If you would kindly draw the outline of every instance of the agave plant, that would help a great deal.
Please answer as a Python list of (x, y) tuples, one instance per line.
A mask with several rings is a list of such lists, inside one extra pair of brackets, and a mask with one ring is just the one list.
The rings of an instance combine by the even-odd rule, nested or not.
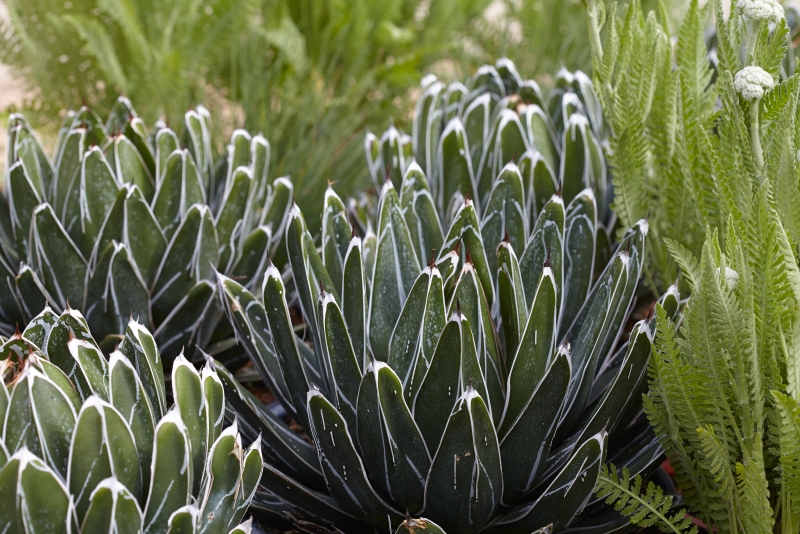
[(199, 373), (181, 355), (172, 368), (173, 407), (168, 409), (161, 357), (154, 338), (141, 324), (131, 321), (117, 350), (106, 360), (80, 312), (67, 310), (59, 316), (46, 308), (20, 333), (4, 340), (0, 352), (0, 375), (5, 383), (0, 389), (0, 421), (4, 421), (0, 435), (0, 531), (24, 534), (74, 532), (164, 533), (168, 532), (227, 533), (249, 528), (248, 524), (237, 526), (254, 494), (261, 472), (261, 450), (257, 440), (245, 451), (236, 423), (224, 429), (225, 394), (217, 374), (207, 366)]
[(25, 324), (46, 305), (61, 313), (68, 303), (85, 311), (85, 318), (103, 348), (109, 350), (119, 342), (131, 315), (152, 330), (168, 362), (190, 344), (208, 345), (229, 335), (215, 330), (221, 315), (215, 311), (214, 269), (256, 284), (267, 254), (277, 246), (271, 237), (285, 217), (291, 196), (292, 184), (284, 179), (267, 181), (270, 147), (265, 138), (235, 130), (225, 158), (214, 163), (209, 138), (209, 114), (202, 106), (186, 113), (182, 137), (160, 123), (149, 132), (125, 98), (120, 98), (105, 124), (87, 107), (66, 116), (51, 160), (22, 115), (12, 115), (9, 121), (7, 170), (0, 211), (0, 256), (7, 287), (0, 298), (0, 333), (13, 335), (15, 324)]
[[(269, 265), (259, 294), (220, 274), (220, 294), (240, 342), (278, 402), (267, 407), (216, 363), (229, 400), (229, 417), (238, 417), (243, 435), (267, 442), (262, 486), (252, 507), (265, 520), (314, 532), (480, 532), (529, 533), (538, 529), (563, 530), (573, 524), (583, 532), (605, 532), (628, 521), (598, 502), (575, 524), (592, 494), (601, 466), (607, 458), (635, 473), (648, 472), (662, 453), (641, 414), (641, 397), (652, 340), (652, 324), (641, 320), (625, 336), (642, 265), (647, 223), (642, 220), (628, 230), (612, 255), (598, 232), (606, 180), (603, 160), (591, 157), (598, 144), (582, 100), (592, 89), (586, 79), (582, 97), (563, 86), (558, 98), (566, 131), (562, 136), (531, 82), (516, 83), (512, 64), (500, 62), (501, 69), (481, 68), (468, 89), (451, 89), (443, 99), (429, 80), (417, 108), (413, 139), (391, 128), (382, 141), (367, 136), (368, 161), (374, 172), (382, 166), (387, 174), (377, 204), (377, 219), (370, 218), (370, 202), (350, 201), (350, 210), (329, 186), (325, 199), (320, 251), (316, 246), (296, 205), (290, 210), (284, 234), (289, 271)], [(462, 111), (482, 105), (485, 126), (472, 145)], [(673, 287), (661, 300), (666, 309), (677, 311), (677, 291)], [(585, 158), (579, 173), (572, 153), (581, 142)], [(294, 431), (296, 422), (306, 432), (313, 446)], [(431, 134), (453, 112), (441, 135)]]

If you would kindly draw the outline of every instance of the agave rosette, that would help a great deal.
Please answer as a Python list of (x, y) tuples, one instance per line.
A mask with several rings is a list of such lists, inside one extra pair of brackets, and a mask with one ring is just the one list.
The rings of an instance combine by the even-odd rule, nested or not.
[[(259, 294), (220, 274), (220, 294), (240, 343), (277, 401), (267, 407), (220, 366), (216, 366), (227, 392), (229, 417), (237, 417), (245, 437), (261, 434), (266, 445), (263, 481), (251, 508), (266, 521), (311, 532), (482, 532), (525, 533), (573, 528), (603, 533), (628, 521), (590, 497), (602, 463), (609, 459), (637, 474), (657, 466), (661, 451), (640, 409), (653, 333), (651, 323), (641, 320), (625, 335), (642, 266), (647, 223), (639, 220), (612, 251), (601, 221), (609, 222), (605, 162), (592, 156), (599, 145), (585, 107), (591, 84), (564, 84), (555, 96), (564, 118), (555, 122), (533, 82), (520, 82), (511, 62), (480, 69), (467, 88), (458, 84), (446, 89), (428, 78), (415, 114), (413, 139), (392, 129), (380, 140), (367, 136), (367, 159), (372, 170), (385, 176), (373, 219), (366, 201), (343, 202), (329, 186), (324, 203), (320, 247), (314, 242), (296, 205), (287, 216), (284, 238), (289, 269), (284, 273), (270, 264)], [(469, 135), (471, 120), (465, 110), (482, 105), (485, 125)], [(667, 310), (677, 311), (677, 291), (673, 288), (660, 300)], [(289, 426), (291, 418), (312, 440), (313, 446)]]
[(76, 532), (90, 534), (101, 532), (138, 533), (196, 532), (227, 534), (249, 528), (249, 524), (238, 525), (253, 496), (261, 474), (262, 459), (259, 440), (244, 450), (236, 423), (224, 429), (225, 396), (221, 381), (208, 366), (199, 372), (180, 355), (172, 367), (173, 408), (168, 408), (160, 353), (152, 335), (140, 324), (131, 321), (119, 346), (106, 360), (80, 312), (68, 309), (59, 316), (46, 308), (24, 330), (3, 341), (0, 351), (0, 422), (0, 531), (22, 534)]
[(268, 180), (270, 146), (263, 136), (234, 131), (226, 156), (214, 162), (209, 135), (210, 115), (202, 106), (186, 113), (181, 136), (160, 122), (149, 131), (125, 98), (119, 98), (105, 124), (87, 107), (66, 115), (51, 159), (22, 115), (14, 115), (9, 118), (7, 171), (0, 210), (0, 261), (7, 286), (0, 294), (0, 334), (13, 335), (15, 324), (27, 324), (45, 305), (61, 313), (68, 304), (85, 311), (85, 318), (104, 349), (109, 351), (121, 338), (131, 316), (153, 331), (168, 362), (185, 347), (220, 343), (223, 348), (230, 331), (217, 329), (221, 315), (216, 308), (214, 269), (255, 284), (265, 265), (265, 257), (278, 246), (273, 234), (281, 235), (280, 225), (288, 208), (293, 185), (286, 179)]

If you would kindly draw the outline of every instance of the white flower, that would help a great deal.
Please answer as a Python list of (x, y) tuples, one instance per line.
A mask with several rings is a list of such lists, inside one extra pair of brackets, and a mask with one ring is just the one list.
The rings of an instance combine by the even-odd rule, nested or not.
[[(726, 266), (725, 271), (725, 282), (729, 289), (735, 290), (738, 284), (739, 278), (739, 273), (736, 271)], [(719, 274), (720, 270), (718, 267), (717, 271)]]
[(739, 0), (736, 5), (736, 11), (741, 15), (745, 17), (756, 21), (767, 20), (776, 23), (785, 18), (784, 9), (776, 0)]
[(740, 93), (745, 100), (752, 100), (761, 98), (764, 95), (765, 91), (774, 88), (775, 82), (770, 74), (760, 67), (756, 66), (748, 66), (736, 73), (734, 80), (734, 87), (736, 91)]

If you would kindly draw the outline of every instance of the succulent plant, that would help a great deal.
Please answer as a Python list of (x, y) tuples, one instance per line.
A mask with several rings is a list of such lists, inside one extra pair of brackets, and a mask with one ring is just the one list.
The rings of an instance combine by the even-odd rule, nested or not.
[[(606, 176), (596, 137), (582, 101), (592, 90), (584, 76), (575, 93), (567, 83), (558, 94), (566, 134), (558, 131), (534, 82), (520, 82), (511, 63), (479, 69), (469, 88), (427, 80), (416, 110), (412, 139), (391, 128), (381, 139), (367, 136), (367, 158), (373, 173), (386, 172), (374, 217), (369, 197), (344, 203), (330, 186), (325, 197), (319, 250), (297, 205), (289, 213), (284, 236), (289, 270), (269, 265), (259, 294), (220, 274), (220, 294), (238, 339), (277, 402), (266, 406), (219, 364), (215, 364), (227, 393), (229, 416), (238, 418), (244, 437), (261, 436), (266, 445), (263, 479), (251, 509), (267, 522), (314, 532), (504, 532), (561, 531), (573, 524), (583, 532), (606, 532), (628, 521), (597, 500), (575, 521), (590, 500), (602, 463), (607, 459), (634, 473), (649, 473), (662, 453), (640, 409), (654, 326), (644, 320), (627, 329), (642, 265), (646, 220), (627, 230), (613, 253), (601, 228)], [(661, 300), (666, 310), (678, 310), (677, 290), (673, 287)], [(471, 116), (480, 107), (485, 125), (475, 128)], [(302, 427), (313, 445), (296, 432)]]
[(214, 162), (209, 138), (210, 114), (202, 107), (187, 112), (181, 137), (160, 122), (149, 132), (126, 99), (120, 97), (105, 124), (88, 108), (66, 114), (51, 160), (23, 116), (15, 114), (9, 118), (7, 171), (0, 210), (0, 260), (7, 287), (0, 294), (0, 334), (13, 335), (15, 324), (26, 324), (46, 305), (61, 313), (69, 304), (85, 311), (85, 318), (104, 349), (110, 350), (121, 338), (131, 315), (152, 330), (168, 363), (185, 347), (222, 342), (231, 334), (215, 330), (222, 315), (216, 309), (214, 269), (255, 285), (267, 254), (278, 247), (272, 233), (279, 236), (293, 187), (287, 179), (267, 180), (270, 152), (269, 143), (260, 135), (252, 137), (241, 129), (233, 133), (226, 157)]
[(181, 356), (172, 367), (173, 408), (168, 408), (161, 358), (153, 336), (140, 324), (130, 321), (118, 349), (106, 360), (80, 312), (68, 309), (59, 316), (45, 308), (20, 335), (19, 331), (0, 346), (0, 374), (4, 383), (0, 391), (0, 531), (23, 534), (73, 532), (164, 533), (168, 532), (227, 533), (247, 531), (248, 524), (237, 526), (254, 494), (261, 472), (261, 450), (257, 440), (245, 451), (236, 423), (224, 429), (225, 394), (217, 374), (207, 366), (200, 373)]

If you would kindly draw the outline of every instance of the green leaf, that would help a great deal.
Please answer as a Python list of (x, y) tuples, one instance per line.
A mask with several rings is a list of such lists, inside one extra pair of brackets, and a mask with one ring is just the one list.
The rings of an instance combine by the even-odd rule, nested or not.
[(565, 211), (563, 200), (557, 196), (553, 196), (545, 205), (527, 242), (520, 261), (520, 267), (527, 304), (531, 306), (540, 277), (547, 262), (550, 266), (556, 286), (556, 295), (558, 299), (557, 310), (561, 309), (563, 281), (563, 264)]
[(201, 280), (177, 303), (171, 313), (164, 320), (154, 334), (160, 348), (170, 359), (174, 358), (182, 349), (186, 348), (193, 351), (195, 338), (198, 334), (203, 321), (209, 313), (209, 308), (214, 302), (216, 287), (213, 283), (207, 280)]
[(504, 435), (522, 412), (542, 380), (555, 355), (557, 318), (557, 301), (556, 284), (552, 271), (549, 267), (545, 267), (538, 283), (535, 296), (518, 351), (510, 364), (506, 400), (502, 424), (500, 426), (500, 436)]
[(23, 449), (15, 453), (0, 473), (0, 527), (9, 532), (44, 532), (58, 534), (70, 532), (69, 526), (73, 521), (74, 510), (70, 498), (69, 492), (57, 474), (27, 450)]
[(545, 161), (547, 166), (552, 169), (558, 168), (560, 163), (560, 156), (555, 139), (555, 135), (552, 124), (548, 115), (539, 105), (532, 104), (526, 106), (524, 110), (524, 116), (522, 120), (530, 145), (539, 155)]
[(531, 150), (527, 152), (517, 161), (523, 181), (530, 228), (535, 228), (536, 221), (547, 203), (558, 191), (559, 185), (552, 167), (539, 153)]
[(157, 185), (160, 185), (164, 178), (164, 173), (167, 168), (167, 163), (168, 159), (180, 146), (180, 141), (174, 131), (167, 126), (158, 130), (155, 136), (155, 150), (156, 174), (155, 176)]
[(427, 176), (433, 176), (435, 169), (436, 150), (438, 146), (441, 127), (439, 105), (445, 85), (438, 81), (434, 81), (424, 88), (422, 94), (419, 98), (415, 107), (412, 131), (413, 153)]
[[(385, 173), (385, 179), (390, 179), (395, 190), (400, 188), (403, 176), (406, 167), (405, 158), (403, 147), (404, 143), (403, 135), (392, 124), (384, 133), (381, 137), (380, 142), (380, 154), (381, 172)], [(435, 150), (435, 144), (432, 148)]]
[(438, 212), (427, 181), (420, 167), (415, 161), (409, 165), (404, 177), (401, 190), (400, 201), (408, 228), (418, 256), (422, 261), (434, 255), (435, 250), (440, 250), (443, 239), (443, 234)]
[(481, 226), (481, 234), (485, 246), (489, 251), (487, 257), (490, 273), (497, 273), (497, 256), (490, 252), (496, 249), (501, 242), (508, 239), (515, 250), (524, 250), (527, 233), (527, 221), (522, 180), (518, 167), (512, 163), (508, 163), (500, 172), (493, 184), (489, 199), (484, 211)]
[[(533, 488), (537, 474), (548, 458), (567, 391), (571, 371), (568, 351), (563, 347), (558, 352), (542, 378), (537, 384), (514, 420), (509, 423), (503, 423), (506, 430), (500, 429), (500, 449), (503, 460), (504, 491), (503, 500), (506, 504), (512, 504), (518, 501)], [(509, 417), (508, 410), (505, 417)]]
[(389, 366), (374, 360), (368, 367), (358, 393), (358, 441), (366, 469), (379, 491), (386, 495), (397, 508), (415, 513), (422, 509), (424, 504), (425, 475), (428, 471), (431, 460), (424, 440), (403, 397), (402, 382)]
[(446, 534), (444, 530), (433, 522), (425, 518), (411, 519), (413, 518), (408, 518), (396, 529), (395, 534), (414, 534), (420, 532), (429, 532), (432, 534)]
[(68, 486), (75, 499), (75, 506), (79, 522), (83, 520), (89, 507), (91, 494), (94, 488), (106, 478), (114, 477), (129, 490), (135, 498), (140, 499), (142, 495), (142, 478), (137, 451), (131, 431), (118, 411), (98, 397), (93, 396), (85, 401), (78, 416), (70, 449)]
[(468, 258), (472, 263), (480, 280), (483, 291), (490, 306), (494, 300), (494, 283), (487, 254), (485, 250), (476, 209), (473, 201), (467, 199), (459, 208), (449, 229), (439, 256), (440, 259), (450, 250), (460, 241), (462, 248), (466, 249)]
[(465, 128), (459, 118), (453, 118), (447, 124), (441, 135), (437, 152), (435, 173), (436, 205), (440, 212), (444, 212), (454, 194), (459, 191), (463, 197), (478, 198), (477, 183), (472, 164), (469, 142)]
[(172, 364), (172, 387), (175, 406), (184, 424), (189, 444), (194, 482), (192, 492), (196, 496), (200, 489), (207, 451), (211, 445), (208, 440), (208, 422), (203, 388), (200, 375), (195, 369), (181, 354)]
[(593, 277), (596, 240), (597, 212), (594, 195), (590, 189), (585, 189), (574, 198), (567, 208), (566, 215), (564, 239), (564, 279), (561, 314), (559, 318), (559, 338), (564, 335), (579, 311), (588, 296)]
[(195, 505), (191, 504), (177, 509), (170, 516), (168, 520), (168, 527), (167, 534), (195, 534), (199, 528), (201, 512)]
[(192, 157), (197, 168), (202, 190), (214, 192), (217, 188), (213, 176), (213, 159), (211, 151), (211, 138), (208, 126), (210, 118), (208, 110), (199, 105), (196, 109), (187, 111), (184, 116), (184, 143)]
[(29, 388), (30, 407), (35, 425), (35, 430), (39, 435), (42, 451), (42, 458), (46, 460), (49, 466), (66, 479), (71, 441), (77, 415), (70, 396), (62, 390), (57, 383), (32, 368), (26, 381), (18, 384), (17, 388), (25, 387)]
[(70, 354), (75, 361), (76, 371), (89, 386), (92, 393), (97, 395), (104, 401), (108, 401), (108, 365), (104, 356), (94, 343), (75, 338), (70, 340), (67, 345)]
[(31, 342), (38, 347), (43, 348), (47, 346), (47, 341), (51, 331), (58, 319), (58, 317), (49, 307), (45, 307), (39, 314), (32, 318), (25, 328), (22, 334), (23, 338)]
[(236, 257), (236, 244), (240, 239), (250, 196), (253, 192), (253, 182), (252, 171), (246, 167), (236, 167), (225, 190), (216, 219), (216, 225), (219, 243), (219, 264), (224, 273), (228, 271)]
[(31, 233), (34, 237), (33, 246), (31, 252), (32, 262), (40, 276), (44, 286), (62, 308), (70, 301), (75, 305), (83, 303), (84, 285), (87, 268), (86, 260), (57, 219), (50, 205), (42, 204), (34, 210)]
[(138, 187), (144, 197), (148, 202), (152, 200), (155, 192), (155, 183), (148, 169), (142, 156), (131, 140), (123, 136), (117, 136), (112, 142), (111, 146), (106, 149), (109, 162), (119, 184), (129, 183)]
[(368, 325), (370, 348), (377, 359), (384, 362), (387, 358), (392, 331), (408, 295), (420, 270), (420, 264), (396, 193), (390, 182), (386, 182), (381, 192), (379, 208), (380, 215), (378, 227), (378, 245), (371, 285), (371, 295)]
[(170, 154), (166, 162), (152, 202), (152, 211), (167, 239), (171, 239), (184, 219), (188, 216), (188, 212), (194, 204), (206, 204), (205, 190), (201, 173), (195, 165), (187, 150), (177, 150)]
[(169, 518), (172, 512), (190, 503), (194, 476), (187, 432), (177, 410), (170, 410), (158, 423), (155, 434), (153, 458), (151, 466), (151, 480), (144, 512), (144, 532), (149, 533), (163, 533), (167, 531)]
[(494, 121), (488, 144), (485, 149), (478, 172), (478, 192), (481, 206), (486, 206), (493, 184), (493, 178), (499, 175), (507, 163), (515, 161), (523, 155), (529, 148), (529, 143), (517, 113), (510, 109), (506, 108), (500, 110)]
[[(69, 233), (80, 247), (85, 257), (89, 255), (109, 211), (114, 203), (119, 189), (119, 185), (105, 157), (99, 147), (93, 146), (88, 149), (82, 161), (80, 183), (79, 206), (68, 202), (65, 223), (65, 227)], [(76, 220), (72, 221), (70, 213), (74, 208), (76, 212)]]
[(193, 206), (189, 211), (172, 238), (158, 271), (152, 290), (152, 303), (154, 320), (158, 323), (162, 323), (194, 286), (202, 280), (212, 280), (218, 257), (218, 239), (210, 209), (206, 206)]
[(342, 311), (347, 327), (357, 362), (362, 370), (366, 368), (367, 363), (366, 332), (366, 309), (368, 298), (365, 282), (365, 276), (362, 252), (362, 241), (360, 237), (353, 236), (348, 246), (344, 261), (342, 292)]
[[(130, 428), (136, 445), (140, 465), (149, 466), (152, 459), (154, 434), (155, 430), (155, 417), (153, 405), (154, 400), (149, 397), (140, 378), (133, 365), (127, 357), (118, 350), (111, 354), (109, 364), (109, 401), (119, 412)], [(149, 469), (142, 469), (143, 483), (144, 488), (149, 487), (150, 475)]]
[(509, 366), (513, 363), (513, 357), (516, 355), (528, 316), (528, 310), (518, 260), (510, 242), (502, 240), (497, 248), (497, 261), (498, 265), (497, 274), (498, 298), (499, 309), (505, 344), (505, 351), (508, 356), (506, 362)]
[(469, 141), (469, 147), (472, 169), (477, 171), (484, 148), (484, 140), (488, 139), (491, 124), (490, 120), (492, 103), (491, 96), (487, 93), (483, 93), (469, 101), (462, 115), (462, 119), (466, 136)]
[(127, 326), (124, 337), (119, 346), (119, 350), (133, 365), (153, 408), (154, 421), (158, 421), (166, 414), (167, 408), (163, 369), (160, 354), (154, 338), (147, 329), (135, 321), (130, 321)]
[(205, 490), (202, 497), (201, 531), (211, 533), (226, 533), (232, 524), (238, 523), (238, 519), (233, 518), (237, 493), (243, 491), (241, 477), (244, 452), (241, 445), (241, 438), (236, 423), (224, 430), (217, 440), (212, 444), (208, 452), (208, 457), (204, 466), (207, 471), (208, 483), (204, 486)]
[(540, 496), (532, 503), (516, 507), (493, 522), (487, 532), (492, 533), (527, 534), (544, 525), (552, 524), (554, 531), (562, 530), (568, 526), (582, 509), (589, 498), (595, 486), (606, 451), (606, 434), (602, 432), (582, 443), (565, 466), (556, 476)]
[(427, 266), (422, 271), (411, 290), (395, 326), (389, 348), (388, 364), (398, 375), (403, 385), (403, 394), (408, 403), (413, 402), (412, 384), (419, 384), (427, 371), (434, 354), (438, 340), (447, 321), (441, 275), (436, 267)]
[(356, 425), (356, 402), (362, 378), (361, 369), (356, 358), (344, 318), (334, 298), (330, 294), (320, 293), (320, 310), (319, 315), (322, 325), (326, 354), (330, 367), (333, 390), (330, 394), (335, 394), (335, 402), (340, 412), (353, 429)]
[[(90, 386), (78, 362), (73, 356), (68, 344), (73, 337), (91, 344), (95, 343), (92, 337), (87, 322), (77, 310), (66, 310), (58, 319), (52, 328), (47, 343), (47, 347), (42, 347), (52, 363), (63, 371), (66, 376), (72, 381), (82, 401), (86, 400), (92, 393)], [(102, 367), (105, 362), (103, 358), (103, 362), (95, 361), (96, 366)], [(101, 376), (105, 373), (101, 371)]]
[(346, 422), (332, 404), (317, 389), (311, 389), (308, 393), (308, 416), (311, 424), (310, 428), (313, 439), (316, 445), (329, 491), (344, 510), (376, 526), (400, 523), (400, 514), (389, 506), (374, 490), (367, 477), (364, 466), (353, 444)]
[(81, 528), (81, 532), (113, 532), (121, 534), (136, 534), (142, 532), (142, 513), (135, 496), (122, 484), (118, 482), (115, 478), (111, 477), (102, 481), (94, 488), (90, 497), (90, 503)]
[(8, 199), (11, 218), (11, 229), (15, 238), (18, 253), (25, 256), (32, 247), (33, 243), (29, 243), (32, 218), (37, 206), (42, 202), (41, 197), (29, 176), (23, 164), (20, 162), (15, 164), (8, 170), (7, 179), (5, 183), (6, 189), (5, 193)]
[(503, 477), (499, 446), (491, 417), (483, 400), (476, 390), (468, 386), (453, 409), (430, 469), (425, 495), (425, 512), (437, 518), (443, 529), (454, 532), (477, 533), (491, 517), (499, 506), (503, 490)]
[(53, 210), (59, 215), (59, 219), (63, 222), (66, 204), (70, 191), (79, 189), (73, 185), (80, 182), (81, 163), (88, 141), (86, 128), (82, 128), (75, 130), (69, 130), (60, 148), (55, 161), (56, 173), (52, 186)]
[(344, 262), (352, 232), (345, 207), (339, 196), (335, 193), (329, 183), (325, 194), (322, 221), (322, 256), (323, 262), (331, 277), (332, 281), (337, 288), (342, 288), (342, 281), (344, 270)]
[(308, 422), (305, 407), (305, 397), (309, 387), (309, 381), (293, 330), (286, 299), (286, 290), (279, 272), (274, 266), (270, 266), (266, 272), (262, 290), (264, 305), (269, 332), (289, 396), (296, 413), (303, 427), (308, 429)]

